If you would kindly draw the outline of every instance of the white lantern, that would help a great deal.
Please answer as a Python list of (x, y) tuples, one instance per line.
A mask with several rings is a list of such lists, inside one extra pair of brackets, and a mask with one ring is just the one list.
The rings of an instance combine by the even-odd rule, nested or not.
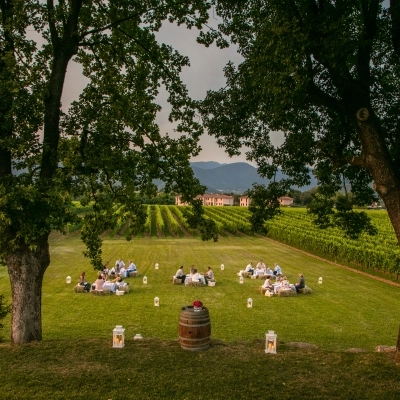
[(265, 292), (265, 296), (268, 297), (270, 297), (271, 292), (270, 291), (268, 288)]
[(125, 329), (120, 325), (117, 325), (113, 330), (113, 347), (116, 348), (123, 348), (124, 346), (124, 333)]
[(147, 284), (147, 276), (144, 276), (143, 279), (143, 284)]
[(66, 279), (66, 283), (69, 284), (71, 283), (71, 276), (67, 276)]
[(323, 284), (322, 283), (323, 278), (321, 277), (319, 277), (318, 282), (319, 284)]
[(277, 336), (274, 331), (268, 331), (268, 332), (266, 335), (266, 344), (265, 353), (277, 354), (276, 353), (278, 352), (276, 351), (277, 345)]
[(221, 270), (224, 270), (224, 264), (221, 264)]
[(248, 298), (247, 301), (247, 306), (248, 308), (252, 308), (253, 302), (252, 298)]
[(155, 269), (159, 269), (159, 265), (157, 262), (155, 265)]
[(159, 299), (160, 298), (156, 297), (154, 299), (154, 306), (159, 307)]
[(240, 276), (239, 281), (240, 284), (243, 284), (244, 283), (244, 279), (243, 276)]

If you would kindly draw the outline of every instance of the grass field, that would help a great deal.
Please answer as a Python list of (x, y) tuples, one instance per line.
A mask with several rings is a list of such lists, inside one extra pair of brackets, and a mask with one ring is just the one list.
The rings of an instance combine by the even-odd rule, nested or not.
[[(73, 287), (82, 271), (86, 270), (89, 281), (94, 281), (96, 274), (82, 255), (83, 245), (75, 234), (67, 238), (55, 234), (51, 240), (51, 264), (45, 275), (43, 290), (43, 342), (17, 347), (9, 345), (10, 318), (5, 319), (4, 342), (0, 347), (0, 377), (3, 388), (0, 393), (0, 399), (64, 399), (72, 398), (109, 399), (176, 398), (180, 399), (269, 398), (287, 399), (296, 398), (396, 399), (400, 392), (399, 371), (392, 354), (374, 353), (377, 345), (395, 346), (399, 327), (400, 288), (322, 261), (265, 238), (247, 237), (221, 237), (218, 243), (204, 242), (191, 238), (141, 238), (129, 242), (115, 238), (104, 242), (104, 259), (112, 264), (121, 256), (126, 264), (130, 258), (136, 263), (141, 277), (129, 278), (131, 292), (123, 296), (97, 296), (73, 293)], [(260, 281), (248, 279), (240, 285), (237, 272), (250, 262), (256, 263), (261, 259), (270, 265), (277, 261), (291, 282), (295, 282), (299, 272), (304, 273), (307, 285), (313, 289), (313, 293), (292, 298), (264, 297), (257, 291)], [(192, 303), (199, 298), (210, 311), (212, 330), (212, 346), (207, 352), (193, 353), (180, 349), (178, 338), (178, 320), (181, 307)], [(217, 283), (215, 287), (188, 287), (171, 284), (171, 278), (181, 263), (187, 269), (192, 263), (202, 272), (210, 265), (214, 270)], [(274, 356), (264, 354), (265, 332), (273, 329), (278, 335), (278, 354)], [(112, 330), (117, 325), (123, 325), (126, 333), (126, 347), (120, 350), (111, 348)], [(0, 267), (0, 291), (10, 300), (10, 287), (5, 267)], [(305, 342), (318, 346), (318, 350), (292, 349), (289, 342)], [(362, 348), (364, 353), (347, 353), (349, 348)], [(138, 332), (145, 338), (140, 343), (132, 339)], [(253, 297), (253, 309), (246, 308), (246, 300)], [(154, 296), (160, 297), (160, 307), (153, 307)], [(67, 285), (64, 280), (70, 274), (74, 284)], [(148, 284), (144, 285), (141, 278), (148, 276)], [(317, 283), (320, 275), (323, 279), (322, 286)], [(154, 267), (156, 262), (161, 266), (157, 271)]]

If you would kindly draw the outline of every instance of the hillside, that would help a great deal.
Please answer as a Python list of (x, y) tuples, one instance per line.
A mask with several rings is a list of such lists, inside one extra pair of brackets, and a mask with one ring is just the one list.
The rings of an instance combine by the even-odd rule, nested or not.
[[(264, 184), (268, 184), (270, 180), (262, 178), (257, 172), (257, 169), (248, 163), (242, 162), (227, 164), (222, 164), (213, 161), (209, 162), (203, 162), (191, 163), (192, 168), (195, 175), (202, 184), (206, 186), (208, 192), (232, 192), (240, 194), (251, 188), (253, 183)], [(302, 187), (299, 189), (305, 191), (317, 186), (317, 182), (314, 176), (312, 177), (310, 185)], [(278, 170), (277, 180), (281, 180), (285, 176)]]

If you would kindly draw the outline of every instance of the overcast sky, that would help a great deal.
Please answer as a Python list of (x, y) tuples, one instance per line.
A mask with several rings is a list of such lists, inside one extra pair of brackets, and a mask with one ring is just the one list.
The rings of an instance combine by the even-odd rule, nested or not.
[[(205, 97), (207, 90), (217, 90), (225, 85), (225, 79), (223, 73), (224, 66), (231, 60), (237, 65), (241, 60), (234, 47), (226, 49), (220, 49), (213, 45), (208, 48), (196, 42), (198, 33), (197, 29), (188, 30), (183, 26), (179, 27), (166, 21), (157, 36), (159, 41), (170, 45), (182, 54), (189, 57), (191, 65), (183, 70), (181, 77), (187, 87), (192, 98), (199, 100)], [(206, 134), (202, 138), (200, 143), (203, 150), (193, 161), (216, 161), (222, 163), (245, 161), (245, 155), (231, 158), (217, 145), (215, 139)], [(71, 62), (68, 68), (63, 98), (62, 100), (64, 108), (78, 98), (85, 83), (82, 75), (80, 66), (75, 63)], [(174, 127), (168, 122), (168, 111), (167, 94), (161, 93), (157, 102), (164, 108), (157, 120), (162, 133), (168, 132), (172, 136)], [(212, 16), (210, 23), (216, 27), (217, 21)]]

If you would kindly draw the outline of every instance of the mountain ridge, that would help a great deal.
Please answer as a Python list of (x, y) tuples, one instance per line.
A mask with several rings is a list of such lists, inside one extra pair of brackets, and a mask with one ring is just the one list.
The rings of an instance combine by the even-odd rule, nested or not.
[[(269, 180), (261, 177), (258, 173), (256, 168), (245, 162), (239, 162), (227, 164), (223, 164), (213, 161), (207, 162), (191, 162), (191, 164), (194, 174), (201, 184), (207, 187), (207, 192), (212, 193), (230, 192), (240, 194), (251, 188), (253, 183), (268, 185)], [(311, 174), (311, 181), (309, 185), (297, 189), (305, 191), (317, 186), (317, 179)], [(278, 181), (286, 177), (279, 169), (276, 178)]]

